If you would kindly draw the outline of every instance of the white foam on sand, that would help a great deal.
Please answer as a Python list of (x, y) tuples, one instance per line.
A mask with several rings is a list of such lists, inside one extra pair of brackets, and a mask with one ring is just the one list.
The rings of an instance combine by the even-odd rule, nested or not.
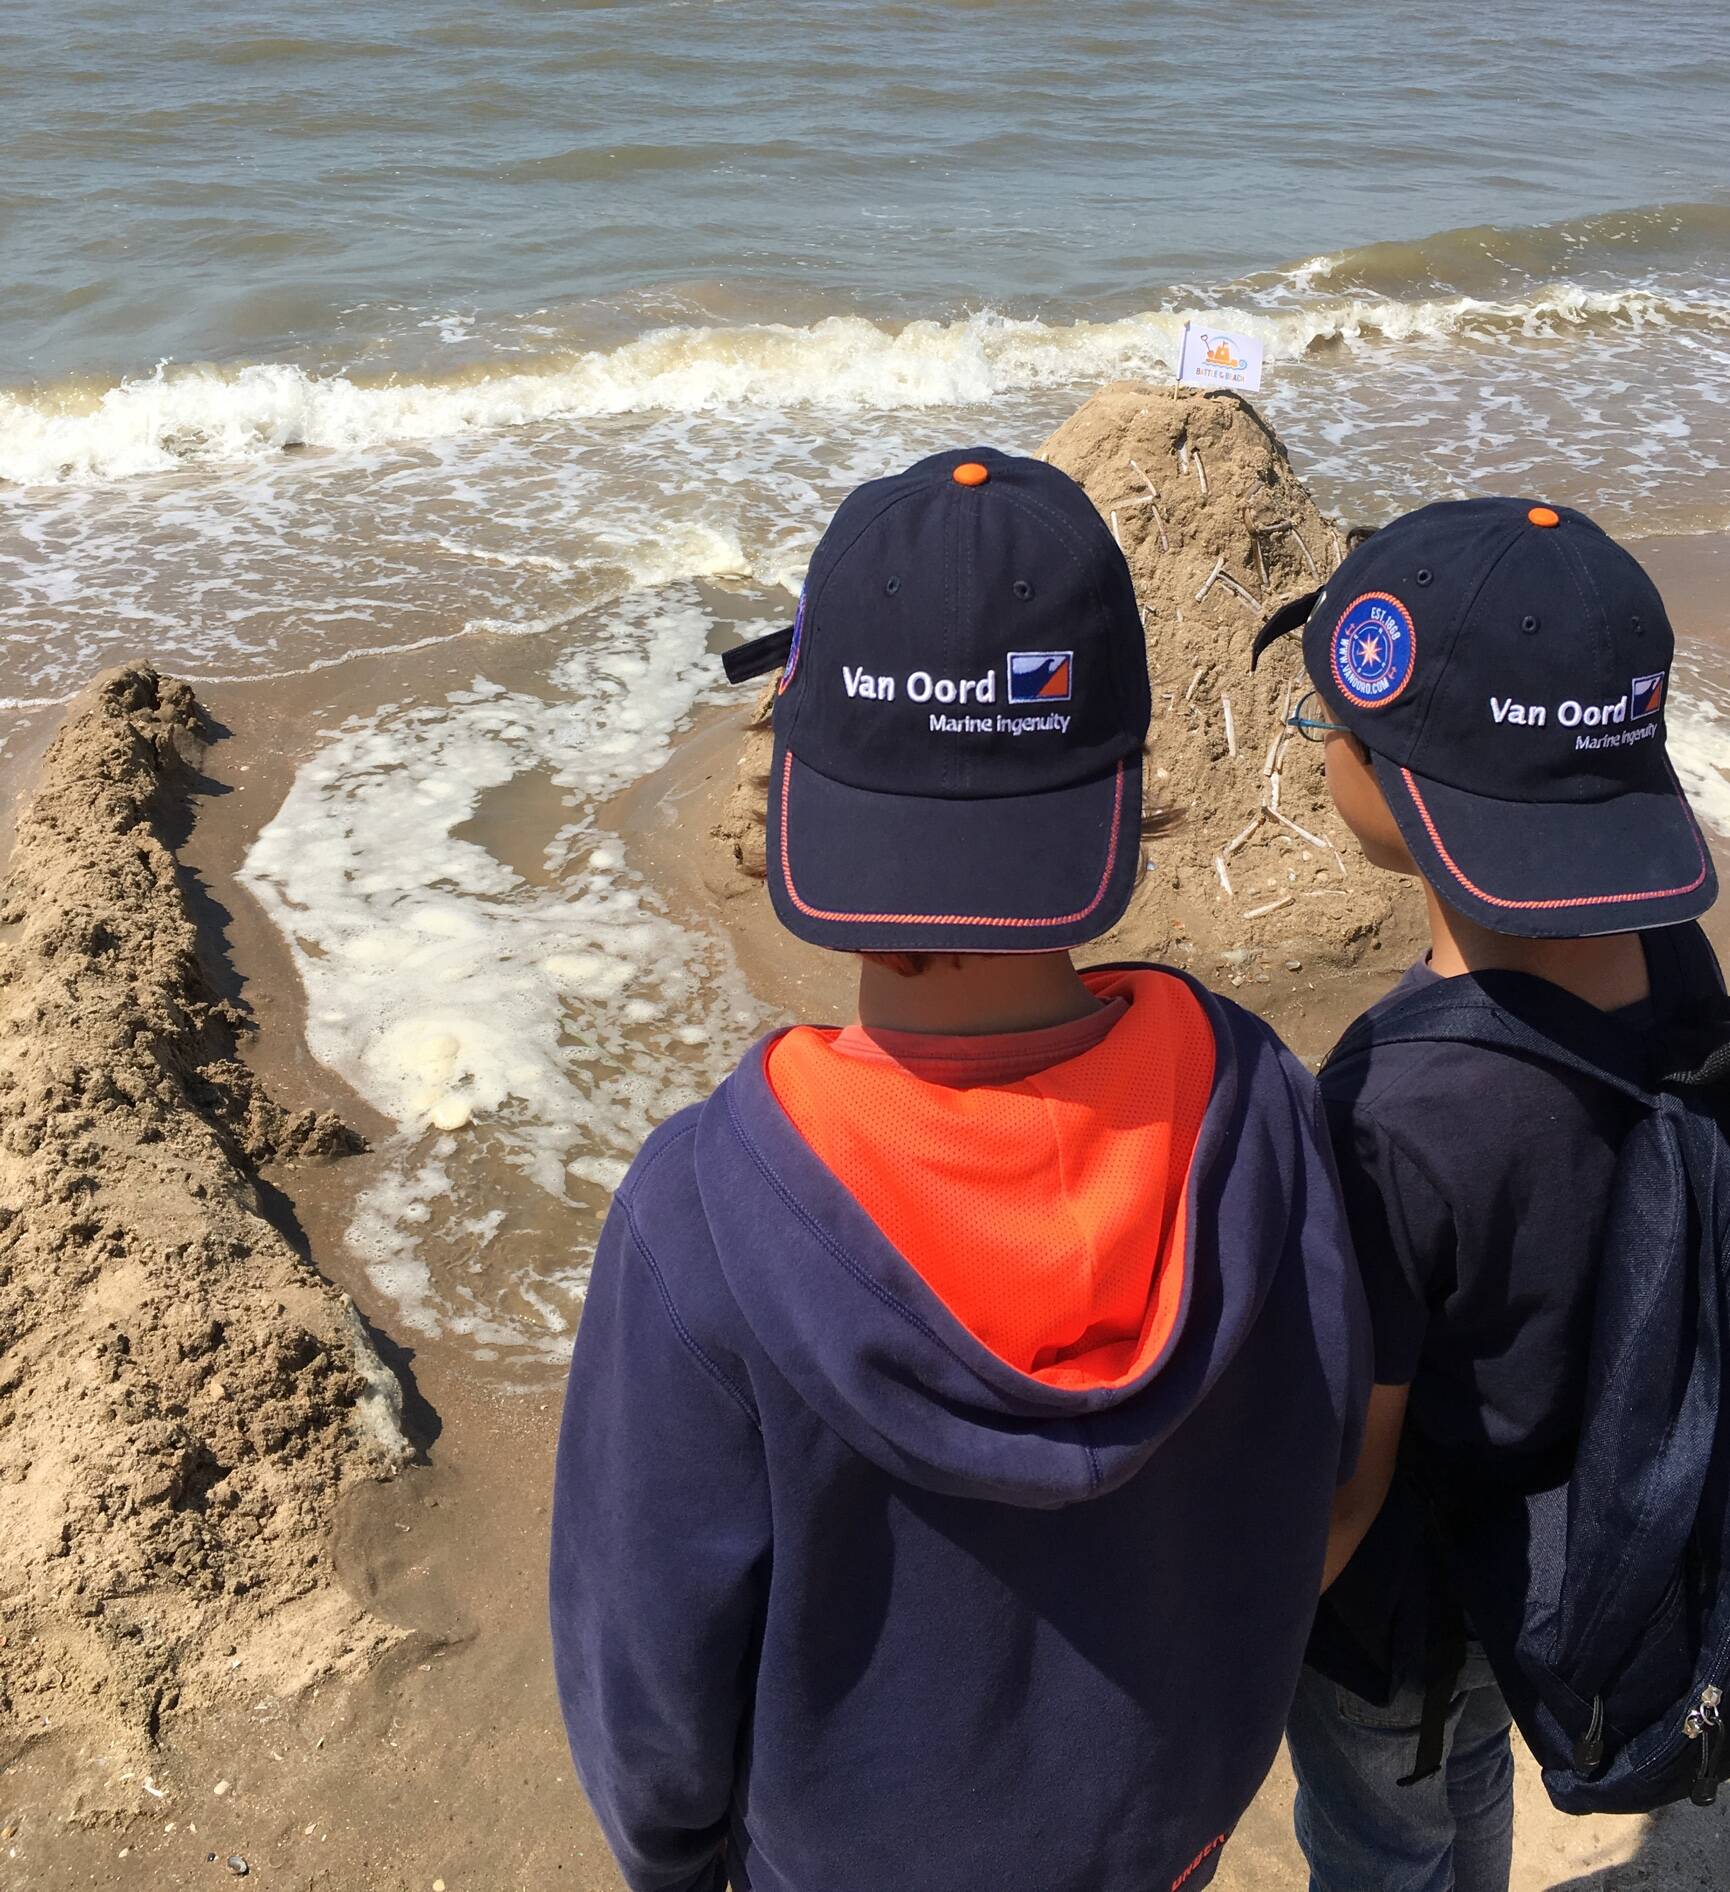
[[(301, 770), (282, 808), (252, 847), (242, 875), (290, 942), (307, 992), (310, 1049), (398, 1126), (387, 1165), (359, 1203), (350, 1238), (410, 1329), (455, 1331), (502, 1357), (560, 1357), (566, 1350), (599, 1213), (653, 1124), (706, 1091), (759, 1021), (724, 945), (674, 924), (595, 820), (598, 804), (666, 759), (671, 736), (719, 673), (705, 646), (709, 621), (691, 593), (635, 594), (590, 626), (553, 668), (546, 695), (506, 690), (484, 679), (439, 701), (397, 703), (349, 723)], [(512, 836), (512, 794), (562, 799), (561, 822), (545, 839), (541, 871), (527, 876), (462, 831), (489, 797), (499, 797), (496, 825)]]
[(1669, 757), (1697, 816), (1725, 840), (1730, 840), (1730, 716), (1723, 705), (1702, 692), (1673, 688), (1666, 709), (1666, 735)]

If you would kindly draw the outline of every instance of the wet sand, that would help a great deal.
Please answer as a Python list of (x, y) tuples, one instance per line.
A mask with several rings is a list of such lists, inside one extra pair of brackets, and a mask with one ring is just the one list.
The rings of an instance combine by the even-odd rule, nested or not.
[[(238, 1677), (231, 1707), (166, 1731), (148, 1802), (97, 1755), (68, 1754), (48, 1738), (23, 1748), (0, 1778), (0, 1826), (19, 1826), (0, 1846), (0, 1887), (178, 1889), (227, 1881), (222, 1860), (238, 1853), (259, 1883), (326, 1892), (505, 1892), (512, 1888), (616, 1888), (618, 1879), (575, 1785), (558, 1722), (544, 1628), (543, 1565), (558, 1383), (507, 1391), (461, 1342), (405, 1339), (344, 1237), (352, 1206), (378, 1156), (358, 1156), (323, 1170), (272, 1173), (288, 1226), (328, 1277), (353, 1294), (405, 1385), (407, 1429), (419, 1460), (392, 1483), (361, 1488), (343, 1506), (335, 1549), (341, 1580), (376, 1613), (412, 1632), (372, 1673), (288, 1700), (258, 1700)], [(404, 692), (399, 666), (363, 660), (311, 679), (199, 692), (231, 737), (215, 747), (183, 860), (202, 891), (207, 956), (220, 982), (249, 1006), (259, 1027), (247, 1055), (285, 1106), (332, 1108), (376, 1136), (389, 1127), (306, 1051), (303, 997), (284, 940), (234, 874), (324, 726)], [(727, 897), (705, 834), (728, 785), (741, 708), (701, 711), (667, 766), (611, 803), (604, 817), (685, 924), (724, 927), (753, 989), (772, 1015), (837, 1018), (848, 1011), (848, 966), (780, 934), (762, 897)], [(1563, 1820), (1528, 1776), (1520, 1789), (1519, 1892), (1720, 1885), (1730, 1846), (1730, 1814), (1679, 1808), (1655, 1822)], [(1377, 964), (1323, 983), (1303, 977), (1233, 993), (1268, 1014), (1308, 1058), (1401, 970)], [(1289, 1829), (1290, 1779), (1282, 1765), (1247, 1816), (1215, 1882), (1233, 1892), (1294, 1892), (1305, 1882)], [(1729, 541), (1661, 541), (1643, 548), (1683, 630), (1723, 632)], [(462, 686), (478, 669), (501, 674), (528, 655), (503, 639), (476, 640), (413, 677), (417, 695)], [(53, 717), (8, 744), (7, 776), (43, 745)], [(1722, 905), (1710, 928), (1721, 952), (1730, 953), (1730, 922)]]

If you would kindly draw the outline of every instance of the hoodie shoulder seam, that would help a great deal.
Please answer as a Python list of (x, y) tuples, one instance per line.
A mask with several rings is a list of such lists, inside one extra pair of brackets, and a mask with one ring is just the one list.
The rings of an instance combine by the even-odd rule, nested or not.
[[(622, 1189), (616, 1199), (623, 1214), (633, 1243), (650, 1273), (666, 1316), (677, 1337), (703, 1371), (734, 1401), (756, 1429), (761, 1432), (761, 1420), (750, 1398), (703, 1347), (683, 1320), (662, 1270), (640, 1229), (630, 1196)], [(657, 1159), (676, 1141), (682, 1141), (694, 1133), (694, 1124), (665, 1141), (655, 1155)]]

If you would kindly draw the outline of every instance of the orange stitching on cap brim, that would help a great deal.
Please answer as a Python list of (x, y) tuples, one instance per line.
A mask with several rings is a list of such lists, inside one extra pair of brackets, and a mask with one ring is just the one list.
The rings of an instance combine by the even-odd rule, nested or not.
[(811, 906), (800, 895), (792, 877), (788, 836), (788, 814), (793, 756), (789, 751), (784, 758), (781, 804), (780, 858), (784, 885), (791, 903), (806, 917), (822, 921), (906, 925), (973, 925), (1025, 929), (1068, 925), (1084, 920), (1100, 907), (1109, 886), (1121, 833), (1125, 764), (1119, 762), (1115, 776), (1113, 812), (1106, 863), (1097, 889), (1089, 904), (1073, 913), (1045, 918), (1031, 918), (954, 914), (878, 913), (825, 910)]
[[(1361, 709), (1380, 710), (1397, 700), (1404, 692), (1414, 676), (1417, 635), (1415, 621), (1409, 609), (1395, 595), (1382, 592), (1359, 594), (1347, 605), (1338, 618), (1330, 642), (1330, 666), (1336, 685), (1349, 703)], [(1368, 700), (1354, 693), (1340, 675), (1338, 656), (1339, 632), (1349, 614), (1360, 603), (1371, 600), (1386, 602), (1395, 608), (1406, 625), (1411, 641), (1411, 657), (1406, 676), (1392, 693), (1382, 699)]]
[(1679, 897), (1697, 890), (1704, 882), (1710, 869), (1698, 827), (1688, 813), (1700, 860), (1700, 870), (1692, 882), (1668, 889), (1530, 900), (1512, 899), (1491, 894), (1479, 887), (1457, 865), (1442, 840), (1434, 820), (1410, 770), (1402, 767), (1400, 773), (1443, 865), (1466, 891), (1488, 904), (1503, 909), (1532, 911), (1625, 904)]

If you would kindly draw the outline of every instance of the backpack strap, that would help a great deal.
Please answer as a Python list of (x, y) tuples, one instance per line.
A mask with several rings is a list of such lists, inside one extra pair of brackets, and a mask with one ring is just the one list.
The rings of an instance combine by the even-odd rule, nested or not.
[(1730, 1119), (1730, 1002), (1719, 963), (1698, 923), (1658, 930), (1647, 938), (1647, 950), (1654, 983), (1701, 995), (1667, 1021), (1657, 1056), (1664, 1089), (1700, 1092), (1708, 1109)]
[(1467, 1628), (1464, 1613), (1455, 1595), (1432, 1579), (1430, 1583), (1423, 1678), (1424, 1695), (1418, 1728), (1418, 1742), (1411, 1771), (1395, 1781), (1400, 1788), (1417, 1784), (1439, 1773), (1445, 1761), (1448, 1718), (1468, 1654)]
[(1608, 1014), (1547, 981), (1526, 974), (1496, 971), (1441, 980), (1404, 994), (1360, 1016), (1342, 1036), (1321, 1067), (1326, 1070), (1383, 1044), (1449, 1041), (1474, 1043), (1550, 1062), (1610, 1084), (1649, 1109), (1662, 1109), (1661, 1092), (1705, 1090), (1708, 1107), (1730, 1108), (1730, 1000), (1716, 955), (1697, 922), (1650, 931), (1643, 940), (1652, 988), (1701, 995), (1672, 1012), (1656, 1039), (1636, 1038)]
[(1663, 1107), (1647, 1076), (1651, 1050), (1585, 1001), (1529, 974), (1489, 972), (1440, 980), (1407, 993), (1357, 1019), (1343, 1035), (1321, 1068), (1331, 1070), (1382, 1046), (1405, 1043), (1450, 1042), (1470, 1043), (1536, 1059), (1605, 1082), (1650, 1110)]

